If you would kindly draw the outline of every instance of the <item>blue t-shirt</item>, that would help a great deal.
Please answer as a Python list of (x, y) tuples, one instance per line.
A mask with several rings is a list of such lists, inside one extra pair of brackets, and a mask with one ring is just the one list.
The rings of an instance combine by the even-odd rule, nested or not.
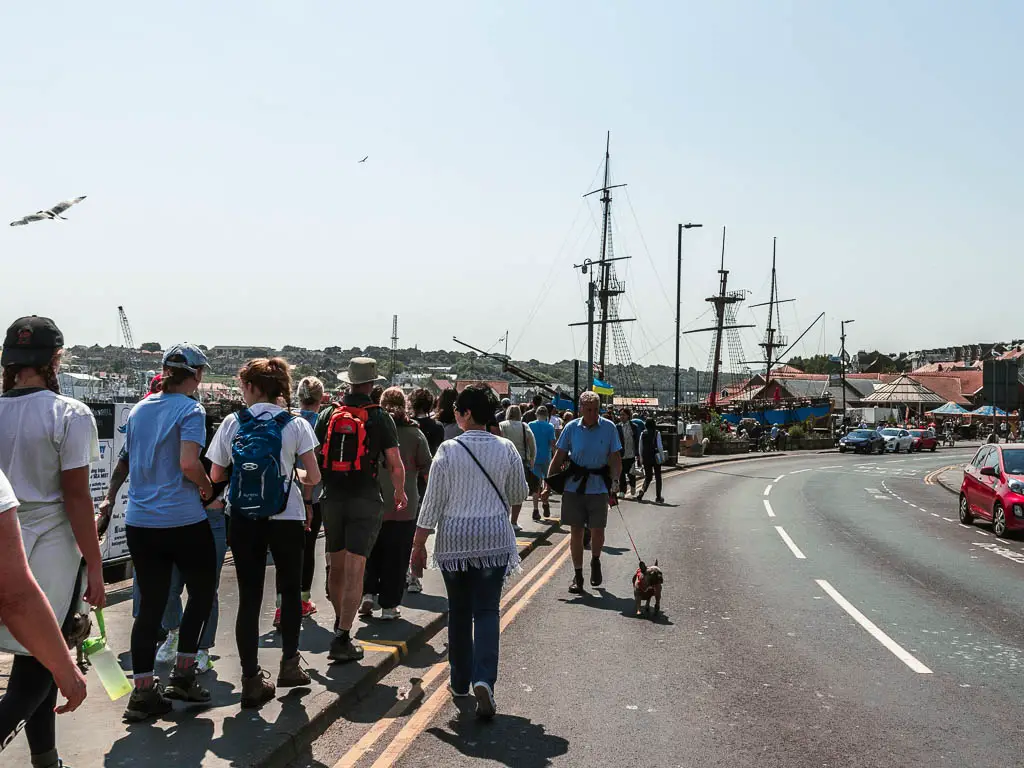
[(166, 528), (190, 525), (207, 519), (198, 487), (184, 476), (180, 466), (180, 443), (187, 441), (204, 446), (206, 441), (206, 415), (202, 404), (185, 395), (157, 393), (134, 405), (128, 417), (125, 443), (121, 453), (129, 462), (128, 502), (125, 521), (127, 525), (151, 528)]
[[(575, 419), (565, 426), (557, 443), (557, 448), (566, 451), (573, 462), (580, 466), (592, 469), (599, 469), (609, 464), (609, 455), (622, 449), (615, 423), (603, 417), (599, 417), (598, 423), (591, 427), (584, 427), (581, 418)], [(590, 494), (607, 493), (607, 489), (600, 475), (591, 475), (587, 480), (587, 484), (583, 493)], [(571, 492), (579, 492), (580, 482), (570, 478), (566, 483), (565, 490)]]
[(552, 457), (550, 446), (551, 442), (555, 440), (555, 430), (553, 425), (548, 421), (535, 420), (528, 423), (528, 426), (534, 435), (536, 444), (536, 458), (534, 464), (534, 473), (539, 477), (546, 477)]

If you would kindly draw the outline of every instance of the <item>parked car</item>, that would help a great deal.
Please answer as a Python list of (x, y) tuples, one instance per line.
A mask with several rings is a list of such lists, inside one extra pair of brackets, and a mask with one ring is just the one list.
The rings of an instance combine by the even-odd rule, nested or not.
[(981, 447), (970, 464), (965, 467), (959, 500), (959, 518), (962, 523), (970, 525), (976, 517), (991, 522), (995, 536), (1004, 537), (1010, 531), (1024, 529), (1024, 444), (989, 444)]
[(886, 428), (878, 431), (885, 441), (885, 450), (898, 453), (902, 450), (909, 452), (912, 450), (913, 438), (908, 430), (900, 428)]
[(937, 449), (939, 442), (938, 438), (934, 431), (930, 429), (915, 429), (908, 430), (913, 438), (912, 451), (920, 451), (927, 450), (934, 451)]
[(885, 449), (885, 440), (877, 431), (868, 429), (855, 429), (839, 439), (839, 451), (843, 453), (850, 451), (857, 453), (883, 453)]

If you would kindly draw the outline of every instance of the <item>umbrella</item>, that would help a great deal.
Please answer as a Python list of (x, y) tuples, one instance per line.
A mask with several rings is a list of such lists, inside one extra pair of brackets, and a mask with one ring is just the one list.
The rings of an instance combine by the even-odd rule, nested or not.
[(1006, 412), (996, 407), (994, 410), (992, 405), (985, 405), (970, 412), (970, 415), (985, 416), (989, 417), (993, 416), (993, 409), (996, 416), (1007, 416)]
[(954, 402), (951, 401), (940, 407), (928, 412), (929, 415), (961, 415), (967, 413), (966, 409)]

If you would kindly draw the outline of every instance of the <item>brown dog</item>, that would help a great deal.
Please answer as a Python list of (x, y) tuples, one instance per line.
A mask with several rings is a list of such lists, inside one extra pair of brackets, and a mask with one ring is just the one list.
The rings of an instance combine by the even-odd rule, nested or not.
[(655, 602), (653, 615), (657, 615), (660, 611), (661, 594), (664, 581), (663, 573), (656, 560), (653, 566), (648, 566), (641, 560), (638, 569), (632, 579), (634, 598), (635, 615), (640, 615), (641, 603), (646, 601), (645, 612), (651, 615), (651, 602), (653, 598)]

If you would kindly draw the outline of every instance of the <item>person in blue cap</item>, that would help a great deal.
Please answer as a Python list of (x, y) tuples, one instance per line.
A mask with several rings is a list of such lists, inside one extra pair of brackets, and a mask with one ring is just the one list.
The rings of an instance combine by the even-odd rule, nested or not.
[[(183, 343), (170, 347), (163, 355), (162, 390), (137, 403), (129, 414), (121, 459), (128, 463), (129, 495), (126, 516), (126, 537), (140, 594), (139, 610), (132, 629), (131, 650), (135, 686), (125, 712), (125, 720), (136, 723), (171, 711), (171, 699), (202, 703), (208, 702), (211, 694), (196, 681), (196, 657), (203, 627), (209, 617), (216, 589), (216, 561), (214, 537), (202, 502), (212, 499), (213, 487), (199, 456), (206, 441), (206, 415), (203, 406), (194, 398), (209, 362), (204, 353), (195, 344)], [(165, 693), (154, 676), (156, 646), (175, 566), (180, 571), (189, 595), (179, 628), (178, 651)]]

